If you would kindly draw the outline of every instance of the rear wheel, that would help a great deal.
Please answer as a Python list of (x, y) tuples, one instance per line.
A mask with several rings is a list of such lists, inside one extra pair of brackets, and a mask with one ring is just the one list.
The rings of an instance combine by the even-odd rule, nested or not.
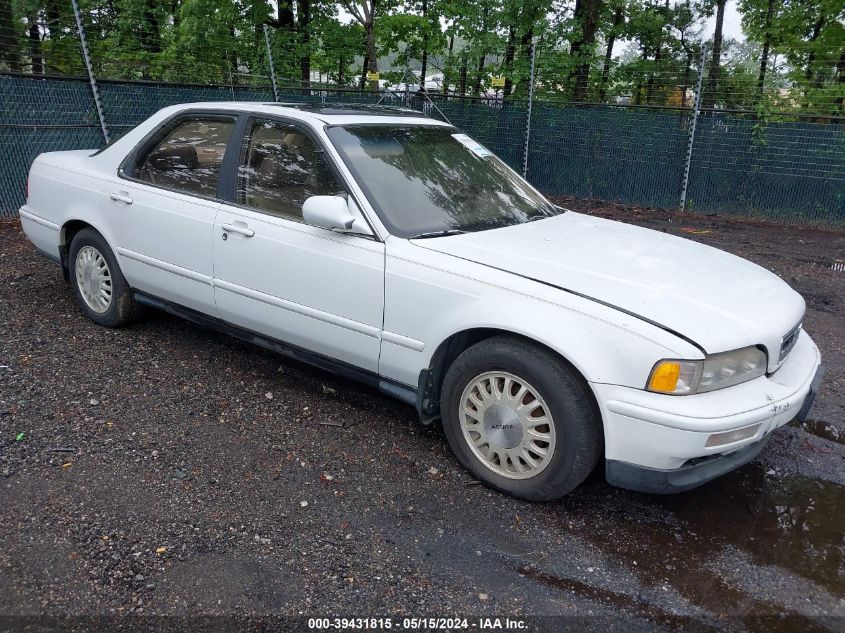
[(586, 384), (573, 368), (548, 350), (516, 338), (496, 337), (482, 341), (463, 352), (447, 371), (442, 392), (441, 412), (446, 435), (451, 447), (463, 465), (482, 481), (497, 489), (527, 500), (540, 501), (562, 497), (581, 483), (598, 463), (602, 448), (602, 429), (598, 411)]
[(79, 231), (74, 237), (70, 245), (68, 261), (70, 282), (77, 302), (84, 314), (97, 323), (109, 327), (118, 327), (133, 321), (139, 315), (139, 307), (136, 303), (131, 289), (122, 274), (111, 250), (103, 237), (90, 227)]

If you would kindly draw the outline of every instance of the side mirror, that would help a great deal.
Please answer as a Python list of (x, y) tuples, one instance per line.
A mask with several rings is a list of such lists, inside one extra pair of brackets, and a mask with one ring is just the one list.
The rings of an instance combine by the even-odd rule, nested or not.
[(349, 210), (347, 200), (339, 196), (318, 195), (307, 198), (303, 204), (303, 218), (307, 224), (332, 230), (341, 230), (345, 231), (351, 229), (355, 219)]

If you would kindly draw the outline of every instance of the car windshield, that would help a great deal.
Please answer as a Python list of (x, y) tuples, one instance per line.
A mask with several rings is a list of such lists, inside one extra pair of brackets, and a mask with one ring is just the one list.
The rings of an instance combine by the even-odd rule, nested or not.
[(368, 124), (327, 127), (328, 135), (391, 233), (406, 238), (492, 229), (556, 215), (559, 211), (487, 149), (453, 128), (441, 126)]

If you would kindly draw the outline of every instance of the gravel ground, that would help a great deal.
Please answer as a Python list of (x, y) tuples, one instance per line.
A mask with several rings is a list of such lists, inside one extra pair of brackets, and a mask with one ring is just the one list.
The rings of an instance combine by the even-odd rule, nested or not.
[[(127, 329), (104, 330), (82, 317), (56, 266), (36, 254), (15, 223), (0, 224), (0, 583), (0, 628), (15, 628), (14, 615), (109, 616), (141, 615), (235, 617), (258, 627), (292, 616), (590, 616), (587, 620), (533, 620), (534, 627), (555, 630), (573, 622), (607, 630), (656, 630), (699, 624), (703, 630), (740, 627), (750, 630), (842, 630), (845, 617), (845, 355), (842, 351), (845, 275), (831, 266), (845, 257), (845, 235), (738, 223), (717, 218), (673, 217), (654, 211), (567, 201), (570, 206), (679, 234), (743, 255), (777, 272), (808, 299), (806, 325), (823, 351), (828, 372), (810, 424), (783, 427), (757, 461), (698, 490), (666, 498), (613, 489), (597, 476), (562, 501), (531, 505), (479, 487), (451, 456), (440, 429), (420, 427), (412, 409), (364, 387), (158, 313)], [(122, 622), (185, 623), (136, 617)]]

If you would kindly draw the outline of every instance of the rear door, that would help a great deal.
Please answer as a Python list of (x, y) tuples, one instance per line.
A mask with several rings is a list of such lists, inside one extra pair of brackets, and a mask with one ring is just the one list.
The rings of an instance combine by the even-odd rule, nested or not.
[[(344, 186), (310, 130), (278, 120), (254, 117), (246, 124), (231, 198), (222, 204), (215, 225), (213, 241), (216, 303), (221, 317), (228, 322), (370, 371), (377, 372), (383, 313), (384, 281), (384, 244), (367, 236), (343, 234), (305, 224), (302, 217), (302, 203), (311, 195), (333, 195), (344, 191)], [(351, 202), (352, 213), (360, 214)]]
[(140, 144), (122, 165), (120, 176), (107, 185), (105, 203), (110, 214), (117, 217), (113, 225), (121, 269), (132, 287), (160, 298), (216, 316), (213, 287), (212, 240), (215, 218), (219, 208), (218, 193), (222, 165), (228, 142), (233, 132), (237, 116), (208, 113), (191, 113), (177, 116)]

